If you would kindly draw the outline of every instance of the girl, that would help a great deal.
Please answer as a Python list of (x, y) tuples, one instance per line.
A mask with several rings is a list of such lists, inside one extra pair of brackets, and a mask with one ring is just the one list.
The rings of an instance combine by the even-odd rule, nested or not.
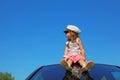
[(75, 63), (77, 62), (83, 67), (81, 68), (85, 68), (87, 64), (86, 59), (85, 53), (83, 48), (82, 43), (79, 37), (78, 36), (79, 33), (81, 32), (79, 28), (73, 25), (68, 25), (66, 30), (63, 32), (65, 33), (67, 38), (68, 38), (68, 41), (66, 42), (66, 46), (64, 54), (64, 59), (70, 69), (72, 69), (71, 65), (73, 64), (71, 63)]

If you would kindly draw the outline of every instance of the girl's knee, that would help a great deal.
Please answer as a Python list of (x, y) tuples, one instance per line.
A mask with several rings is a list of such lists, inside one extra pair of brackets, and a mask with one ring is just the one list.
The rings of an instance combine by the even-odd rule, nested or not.
[(79, 64), (82, 64), (80, 65), (85, 64), (86, 64), (86, 61), (82, 60), (79, 60)]
[(73, 63), (72, 60), (68, 60), (67, 62), (68, 64), (72, 64)]
[(85, 61), (82, 60), (77, 61), (80, 62), (80, 63)]

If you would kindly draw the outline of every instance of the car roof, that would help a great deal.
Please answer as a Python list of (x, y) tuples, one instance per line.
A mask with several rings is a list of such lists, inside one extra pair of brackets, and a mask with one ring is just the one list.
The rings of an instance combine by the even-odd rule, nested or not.
[[(68, 77), (72, 77), (70, 76), (65, 76), (72, 73), (68, 71), (67, 71), (59, 64), (53, 64), (51, 65), (42, 66), (33, 72), (30, 76), (25, 79), (27, 80), (31, 80), (32, 78), (32, 80), (37, 80), (37, 78), (37, 77), (36, 78), (36, 79), (34, 79), (35, 77), (34, 76), (39, 76), (38, 77), (38, 78), (41, 77), (45, 79), (43, 80), (63, 80), (64, 77), (64, 80), (67, 80)], [(84, 78), (84, 76), (90, 77), (89, 78), (88, 80), (96, 80), (97, 79), (102, 80), (103, 77), (103, 80), (108, 80), (105, 78), (109, 78), (109, 80), (115, 80), (113, 79), (115, 78), (111, 77), (112, 72), (114, 72), (119, 71), (120, 73), (120, 67), (118, 66), (103, 64), (95, 64), (95, 66), (91, 69), (88, 71), (83, 73), (83, 75), (80, 80), (87, 80), (87, 79)], [(73, 79), (76, 80), (78, 79)], [(109, 74), (110, 72), (111, 74)]]

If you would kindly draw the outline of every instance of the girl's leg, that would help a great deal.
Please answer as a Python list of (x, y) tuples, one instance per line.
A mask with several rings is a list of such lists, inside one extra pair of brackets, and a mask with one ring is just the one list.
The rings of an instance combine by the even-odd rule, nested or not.
[(80, 61), (79, 61), (82, 67), (82, 71), (86, 71), (92, 68), (93, 66), (94, 68), (94, 62), (87, 62), (82, 60)]
[(82, 67), (82, 68), (86, 67), (87, 63), (87, 62), (83, 60), (79, 60), (78, 62)]
[(61, 66), (62, 66), (69, 71), (71, 70), (68, 66), (67, 62), (66, 62), (64, 59), (60, 61)]
[(72, 69), (71, 64), (72, 66), (72, 61), (70, 60), (68, 60), (67, 63), (70, 69), (71, 67)]
[(82, 72), (85, 71), (83, 69), (86, 67), (87, 63), (87, 62), (83, 60), (79, 60), (78, 62), (82, 67), (82, 69), (80, 69), (80, 70), (77, 77), (80, 78), (82, 76)]

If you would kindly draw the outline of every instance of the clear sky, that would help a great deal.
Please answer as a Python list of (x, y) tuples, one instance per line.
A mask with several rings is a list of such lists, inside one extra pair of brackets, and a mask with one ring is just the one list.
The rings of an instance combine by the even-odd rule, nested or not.
[(97, 63), (108, 64), (116, 65), (120, 65), (120, 0), (0, 0), (0, 72), (7, 72), (11, 73), (13, 77), (17, 80), (23, 80), (33, 71), (42, 65), (57, 64), (59, 63), (60, 59), (62, 59), (66, 40), (67, 40), (64, 33), (63, 32), (68, 24), (78, 25), (82, 32), (80, 35), (87, 57), (87, 60), (94, 60), (96, 64)]

